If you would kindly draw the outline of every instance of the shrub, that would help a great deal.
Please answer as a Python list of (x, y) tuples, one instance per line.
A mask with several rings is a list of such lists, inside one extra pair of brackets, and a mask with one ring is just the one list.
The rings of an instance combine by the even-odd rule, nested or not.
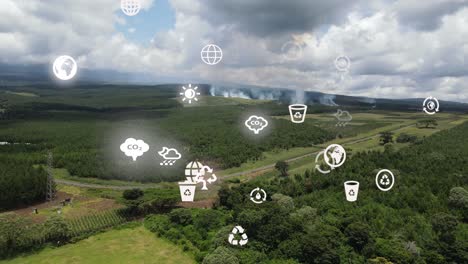
[(135, 200), (139, 198), (144, 194), (142, 190), (137, 188), (134, 189), (126, 190), (123, 192), (123, 198), (127, 200)]

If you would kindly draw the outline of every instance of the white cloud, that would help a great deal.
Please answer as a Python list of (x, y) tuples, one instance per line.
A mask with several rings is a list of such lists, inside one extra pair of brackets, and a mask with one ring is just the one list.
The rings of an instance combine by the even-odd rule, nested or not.
[[(352, 95), (395, 98), (400, 97), (425, 97), (429, 94), (447, 100), (468, 101), (466, 84), (468, 73), (465, 62), (468, 54), (468, 8), (464, 7), (466, 1), (451, 1), (433, 3), (436, 8), (428, 8), (433, 17), (424, 16), (425, 12), (416, 12), (414, 1), (373, 1), (369, 4), (339, 6), (340, 1), (299, 1), (302, 8), (317, 6), (334, 10), (334, 18), (308, 21), (306, 15), (294, 20), (302, 25), (296, 29), (293, 24), (284, 26), (277, 33), (273, 24), (257, 24), (255, 29), (248, 29), (246, 23), (228, 15), (212, 17), (206, 15), (207, 10), (214, 12), (220, 8), (252, 7), (247, 0), (240, 5), (234, 5), (229, 2), (206, 2), (199, 0), (169, 0), (175, 11), (176, 21), (173, 28), (165, 32), (158, 32), (149, 44), (134, 43), (116, 30), (116, 25), (126, 25), (126, 17), (119, 13), (119, 0), (66, 0), (28, 1), (4, 0), (3, 7), (0, 11), (0, 58), (3, 63), (49, 63), (57, 55), (68, 54), (78, 58), (79, 67), (150, 73), (156, 76), (172, 77), (182, 81), (196, 81), (246, 84), (303, 89)], [(224, 57), (222, 62), (214, 67), (203, 64), (200, 59), (200, 48), (209, 43), (215, 43), (223, 49)], [(281, 46), (292, 39), (304, 47), (302, 58), (296, 61), (285, 60), (281, 53)], [(334, 59), (341, 54), (351, 58), (351, 70), (343, 80), (334, 67)], [(269, 10), (270, 5), (264, 4), (262, 14), (271, 19), (279, 10)], [(158, 1), (148, 0), (143, 2), (143, 9), (157, 8)], [(410, 18), (420, 18), (420, 24), (414, 24)], [(233, 10), (231, 14), (242, 13), (242, 10)], [(294, 11), (294, 8), (286, 8), (283, 12)], [(129, 28), (128, 32), (133, 32), (139, 28)], [(217, 12), (228, 14), (228, 9)]]

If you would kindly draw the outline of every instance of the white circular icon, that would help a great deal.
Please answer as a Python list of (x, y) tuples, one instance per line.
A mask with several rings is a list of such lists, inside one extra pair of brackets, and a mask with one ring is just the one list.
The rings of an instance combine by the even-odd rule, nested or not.
[(53, 64), (53, 71), (56, 77), (62, 80), (69, 80), (73, 78), (76, 75), (77, 71), (77, 63), (71, 56), (65, 55), (56, 58)]
[(393, 173), (390, 170), (386, 169), (381, 169), (377, 174), (375, 180), (377, 187), (382, 191), (388, 191), (393, 187), (395, 180)]
[[(235, 226), (232, 230), (230, 234), (229, 233), (228, 241), (231, 245), (235, 245), (235, 246), (239, 245), (242, 246), (246, 245), (248, 241), (248, 237), (243, 227), (239, 226)], [(237, 239), (236, 236), (240, 237), (240, 239)]]
[(336, 168), (339, 167), (344, 164), (344, 163), (346, 159), (346, 152), (344, 148), (340, 145), (336, 144), (330, 144), (325, 150), (323, 155), (325, 160), (326, 164), (332, 168)]
[(434, 97), (430, 96), (426, 98), (423, 103), (423, 110), (426, 114), (433, 115), (438, 112), (439, 112), (439, 101)]
[(258, 204), (260, 204), (266, 201), (267, 194), (266, 193), (264, 190), (258, 187), (254, 189), (253, 189), (250, 194), (250, 200), (255, 203)]
[(218, 46), (214, 44), (209, 44), (204, 47), (201, 51), (201, 58), (203, 62), (209, 65), (215, 65), (219, 63), (222, 59), (223, 58), (223, 54), (222, 49)]
[(341, 72), (345, 72), (349, 71), (350, 67), (350, 59), (346, 56), (340, 56), (336, 58), (334, 63), (337, 70)]
[(121, 0), (121, 9), (124, 14), (128, 16), (134, 16), (138, 14), (140, 10), (141, 6), (140, 0)]
[(330, 173), (332, 169), (333, 169), (335, 168), (331, 168), (328, 170), (323, 170), (321, 167), (319, 163), (319, 159), (324, 153), (324, 151), (320, 151), (316, 156), (315, 162), (316, 164), (315, 169), (319, 171), (319, 172), (323, 174), (327, 174)]
[(292, 41), (289, 41), (284, 44), (283, 45), (281, 49), (283, 57), (288, 60), (297, 60), (301, 58), (303, 53), (303, 50), (301, 46), (297, 43)]

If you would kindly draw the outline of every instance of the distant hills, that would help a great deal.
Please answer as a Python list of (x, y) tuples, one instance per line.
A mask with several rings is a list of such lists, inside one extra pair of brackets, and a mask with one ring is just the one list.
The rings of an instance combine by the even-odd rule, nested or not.
[[(238, 84), (200, 84), (200, 88), (203, 93), (215, 96), (265, 100), (276, 100), (286, 104), (296, 103), (317, 104), (340, 107), (347, 107), (367, 109), (398, 110), (421, 111), (424, 98), (393, 99), (373, 98), (357, 96), (353, 96), (329, 94), (319, 92), (266, 87)], [(16, 86), (29, 85), (33, 84), (38, 85), (54, 86), (58, 83), (51, 81), (54, 78), (49, 65), (42, 64), (28, 65), (14, 65), (0, 64), (0, 86)], [(155, 85), (154, 76), (146, 74), (132, 73), (125, 73), (109, 70), (97, 70), (81, 69), (72, 86), (113, 84), (118, 85)], [(440, 105), (441, 111), (447, 111), (468, 112), (468, 104), (448, 101), (439, 101)], [(164, 83), (173, 83), (174, 89), (179, 89), (182, 85), (168, 79)], [(162, 79), (157, 83), (162, 83)]]

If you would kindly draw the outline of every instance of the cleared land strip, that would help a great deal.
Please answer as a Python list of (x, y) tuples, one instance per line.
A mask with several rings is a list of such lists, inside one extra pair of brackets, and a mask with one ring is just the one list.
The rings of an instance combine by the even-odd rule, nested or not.
[[(133, 189), (137, 188), (142, 189), (161, 188), (161, 186), (155, 185), (147, 186), (143, 185), (133, 186), (125, 186), (105, 185), (88, 183), (84, 183), (70, 180), (56, 179), (55, 181), (60, 184), (78, 187), (86, 188), (101, 189), (124, 190)], [(243, 175), (250, 174), (273, 169), (276, 164), (270, 164), (261, 167), (240, 172), (225, 175), (219, 178), (219, 181)], [(349, 141), (341, 144), (346, 145), (354, 144), (372, 139), (379, 136), (380, 133), (370, 136), (366, 137)], [(286, 160), (287, 163), (292, 162), (308, 157), (318, 154), (319, 150), (311, 153), (306, 154)], [(391, 132), (395, 132), (415, 125), (414, 123), (409, 125), (392, 130)]]
[[(229, 178), (243, 175), (248, 174), (255, 173), (261, 171), (272, 169), (274, 168), (275, 164), (268, 164), (270, 165), (263, 166), (259, 168), (249, 170), (226, 175), (221, 178), (220, 180), (228, 179)], [(374, 135), (358, 139), (357, 139), (342, 143), (341, 145), (350, 145), (358, 143), (372, 139), (377, 137), (381, 134), (379, 133)], [(293, 162), (301, 159), (315, 155), (316, 155), (321, 151), (317, 151), (310, 153), (306, 154), (286, 160), (287, 163)], [(392, 130), (391, 132), (395, 132), (412, 126), (415, 126), (415, 124), (412, 124)]]
[(134, 189), (137, 188), (142, 189), (161, 188), (161, 186), (156, 185), (144, 186), (146, 185), (130, 186), (125, 186), (107, 185), (84, 183), (75, 181), (59, 179), (55, 179), (55, 182), (64, 185), (79, 187), (85, 188), (100, 189), (124, 190)]

